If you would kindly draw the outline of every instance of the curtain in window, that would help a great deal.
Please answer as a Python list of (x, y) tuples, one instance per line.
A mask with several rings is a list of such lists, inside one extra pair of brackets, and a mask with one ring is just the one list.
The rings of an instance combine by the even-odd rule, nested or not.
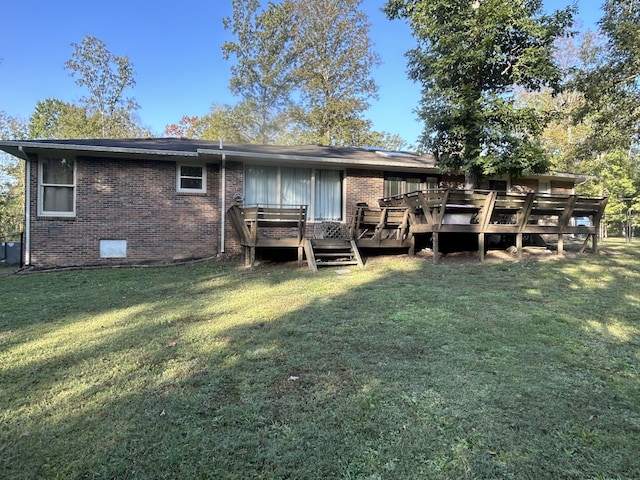
[(310, 201), (311, 191), (310, 187), (311, 179), (311, 170), (306, 168), (297, 168), (283, 167), (281, 170), (281, 205), (310, 205)]
[(74, 181), (73, 177), (74, 165), (74, 160), (63, 158), (61, 159), (43, 159), (42, 164), (42, 180), (43, 184), (73, 185)]
[(274, 205), (278, 203), (277, 186), (277, 167), (251, 166), (247, 166), (245, 176), (245, 205), (266, 204)]
[(74, 189), (71, 187), (43, 187), (43, 212), (73, 212), (74, 208), (73, 207)]
[(384, 181), (384, 197), (389, 197), (398, 195), (402, 193), (402, 177), (386, 177)]
[(342, 185), (341, 172), (333, 170), (316, 170), (315, 179), (315, 203), (314, 201), (315, 212), (314, 219), (321, 221), (340, 221), (342, 216)]
[(422, 180), (419, 178), (407, 178), (406, 181), (406, 189), (404, 193), (408, 193), (417, 191), (422, 190)]
[(74, 213), (74, 170), (75, 162), (73, 159), (61, 158), (46, 158), (41, 160), (41, 178), (42, 212)]

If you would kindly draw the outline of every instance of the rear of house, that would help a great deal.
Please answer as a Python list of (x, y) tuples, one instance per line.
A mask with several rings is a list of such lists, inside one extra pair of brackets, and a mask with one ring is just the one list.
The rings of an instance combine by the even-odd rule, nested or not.
[[(305, 146), (242, 145), (174, 138), (154, 139), (15, 141), (0, 141), (0, 149), (25, 160), (27, 166), (24, 264), (40, 268), (63, 266), (157, 263), (240, 254), (241, 247), (235, 232), (225, 214), (232, 205), (307, 205), (307, 236), (312, 236), (316, 225), (326, 222), (348, 223), (358, 204), (378, 205), (379, 199), (418, 190), (460, 186), (464, 178), (440, 174), (432, 156), (367, 149)], [(578, 177), (569, 174), (525, 177), (515, 182), (506, 178), (487, 180), (483, 188), (517, 192), (540, 191), (551, 193), (571, 193)], [(282, 235), (296, 236), (296, 231), (284, 231)]]

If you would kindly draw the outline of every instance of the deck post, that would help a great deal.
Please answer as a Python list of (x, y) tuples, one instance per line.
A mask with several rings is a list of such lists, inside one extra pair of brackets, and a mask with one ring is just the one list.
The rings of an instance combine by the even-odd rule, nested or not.
[(439, 260), (439, 234), (437, 231), (433, 231), (435, 232), (432, 232), (432, 242), (433, 258), (433, 262), (434, 264), (438, 264)]
[(481, 262), (484, 262), (485, 258), (485, 236), (484, 232), (482, 232), (478, 234), (478, 249), (479, 257)]
[(516, 234), (516, 239), (517, 257), (518, 261), (522, 261), (523, 251), (523, 234), (520, 232)]
[(564, 244), (563, 234), (559, 232), (558, 236), (557, 253), (559, 256), (563, 256), (563, 249), (564, 251), (563, 242)]
[(408, 252), (409, 256), (415, 256), (415, 236), (413, 235), (412, 234), (409, 240), (409, 250)]

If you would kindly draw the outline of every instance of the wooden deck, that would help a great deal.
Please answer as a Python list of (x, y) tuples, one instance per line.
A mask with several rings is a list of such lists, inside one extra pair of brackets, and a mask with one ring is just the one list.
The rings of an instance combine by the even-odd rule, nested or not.
[(228, 217), (237, 234), (245, 256), (245, 265), (253, 267), (255, 261), (257, 249), (271, 248), (278, 249), (297, 249), (298, 257), (298, 264), (302, 265), (306, 257), (309, 268), (316, 272), (319, 266), (337, 266), (356, 265), (363, 268), (363, 263), (355, 242), (348, 238), (306, 238), (307, 207), (303, 205), (287, 206), (261, 206), (242, 207), (232, 206), (227, 212)]
[[(438, 262), (440, 234), (474, 234), (478, 236), (478, 249), (481, 260), (484, 259), (486, 235), (514, 235), (519, 258), (522, 254), (523, 235), (553, 235), (557, 237), (559, 254), (563, 253), (563, 235), (568, 234), (586, 236), (582, 251), (591, 239), (593, 251), (597, 251), (597, 241), (600, 222), (607, 203), (607, 197), (581, 197), (574, 195), (553, 195), (534, 193), (522, 194), (487, 191), (438, 190), (434, 191), (422, 191), (381, 199), (377, 208), (359, 205), (351, 225), (351, 234), (360, 247), (374, 248), (387, 247), (408, 248), (412, 253), (417, 235), (431, 235), (434, 262)], [(589, 217), (590, 226), (578, 226), (571, 220), (580, 217)]]
[[(535, 193), (520, 194), (488, 191), (436, 190), (432, 191), (418, 191), (403, 195), (380, 199), (378, 206), (373, 207), (363, 204), (357, 206), (344, 238), (314, 238), (306, 233), (307, 217), (307, 205), (232, 207), (228, 211), (228, 217), (236, 232), (245, 255), (245, 264), (253, 266), (257, 249), (264, 248), (297, 249), (299, 266), (306, 259), (310, 268), (314, 270), (323, 265), (363, 265), (359, 249), (405, 249), (411, 254), (415, 253), (416, 243), (432, 246), (434, 263), (438, 264), (441, 242), (464, 236), (476, 236), (479, 259), (484, 260), (487, 238), (508, 238), (517, 249), (518, 257), (522, 257), (524, 239), (550, 235), (557, 239), (558, 253), (563, 254), (563, 235), (585, 236), (580, 250), (584, 251), (591, 240), (593, 252), (597, 251), (600, 224), (607, 202), (607, 197), (582, 197), (574, 195), (554, 195)], [(575, 218), (589, 218), (589, 226), (576, 225)]]
[(240, 245), (244, 248), (245, 265), (254, 266), (257, 248), (295, 248), (298, 252), (298, 262), (301, 266), (303, 260), (307, 210), (307, 205), (284, 206), (272, 206), (266, 205), (245, 207), (233, 206), (227, 211), (227, 215), (239, 238)]

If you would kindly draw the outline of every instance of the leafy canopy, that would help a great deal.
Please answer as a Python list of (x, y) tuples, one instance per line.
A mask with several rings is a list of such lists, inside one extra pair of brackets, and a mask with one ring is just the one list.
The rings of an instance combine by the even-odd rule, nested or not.
[(422, 84), (422, 99), (417, 113), (425, 125), (422, 138), (423, 146), (433, 151), (444, 170), (465, 172), (472, 178), (488, 175), (538, 173), (548, 170), (548, 162), (538, 139), (547, 119), (537, 109), (517, 104), (516, 89), (536, 90), (545, 87), (558, 88), (560, 73), (553, 59), (553, 44), (556, 39), (566, 34), (572, 22), (573, 8), (569, 7), (549, 15), (541, 14), (541, 0), (389, 0), (383, 10), (392, 19), (407, 18), (419, 45), (407, 53), (410, 78)]

